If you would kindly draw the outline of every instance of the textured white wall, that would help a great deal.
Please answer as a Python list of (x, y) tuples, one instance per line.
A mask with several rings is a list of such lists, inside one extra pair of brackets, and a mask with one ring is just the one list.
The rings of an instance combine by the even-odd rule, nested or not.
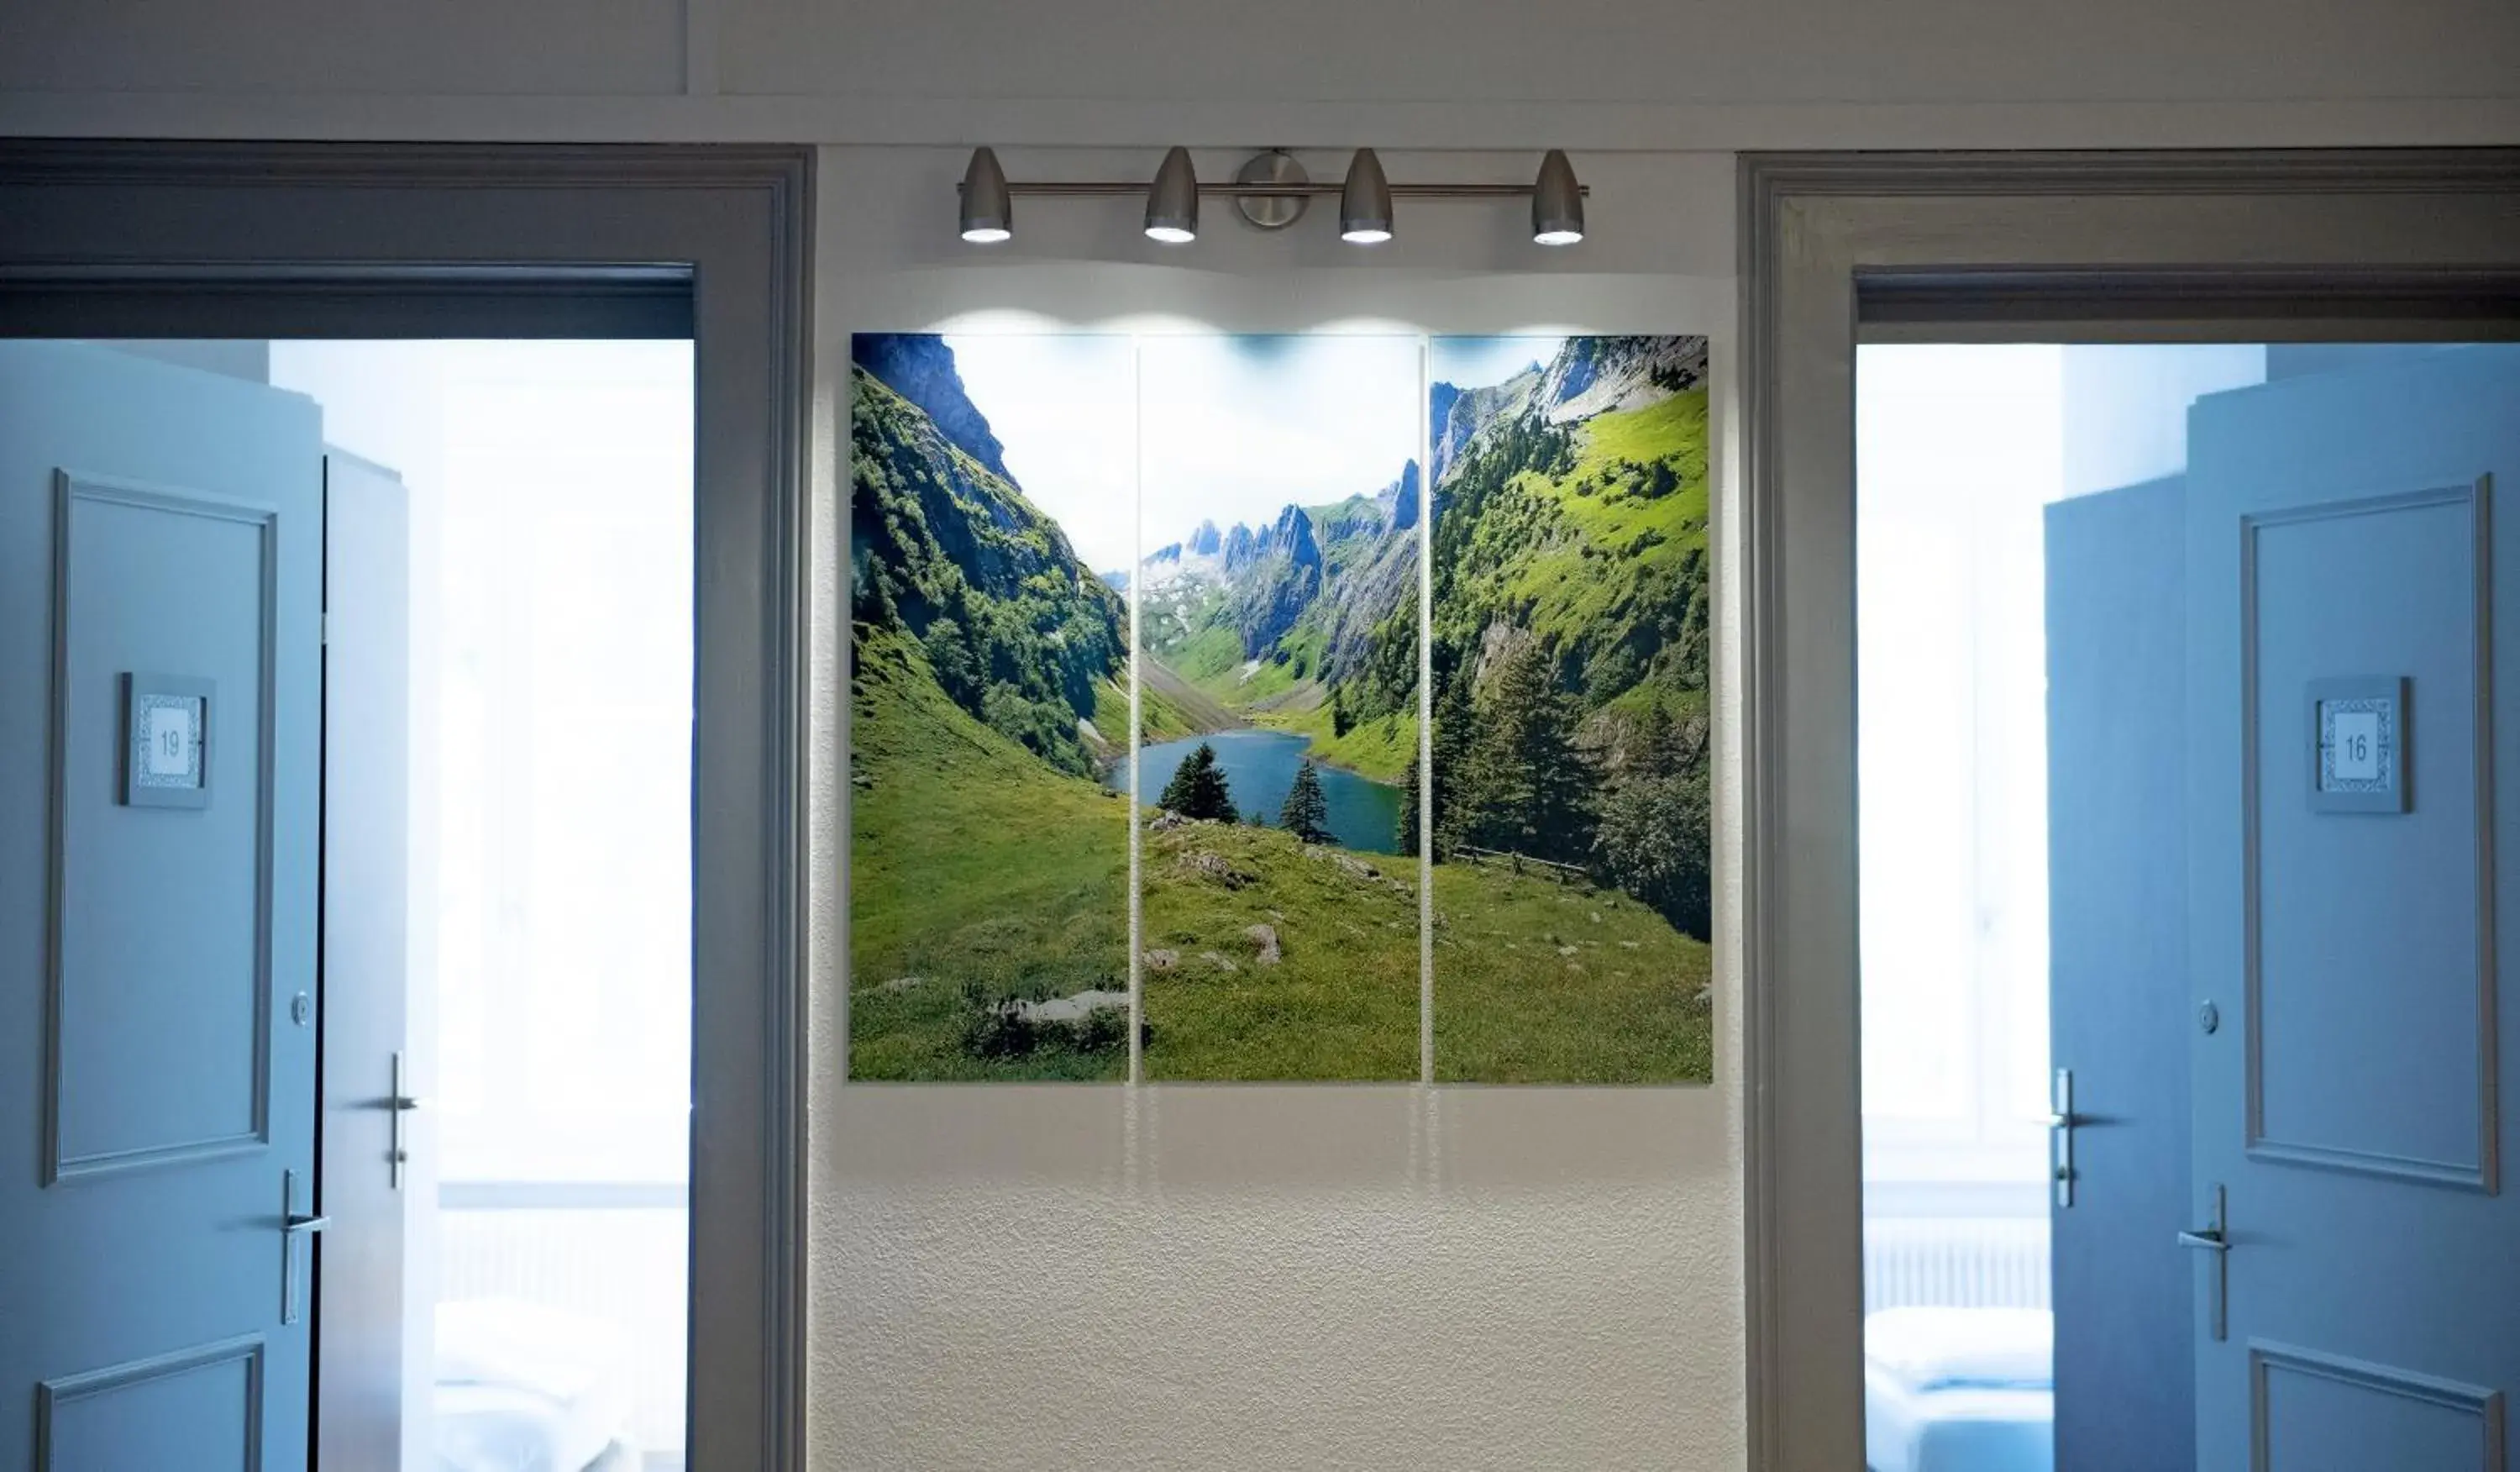
[[(818, 839), (816, 1069), (812, 1427), (815, 1468), (1727, 1468), (1741, 1465), (1739, 1100), (1732, 961), (1719, 963), (1719, 1081), (1710, 1089), (841, 1085), (843, 828), (828, 802)], [(1131, 201), (1021, 202), (1012, 251), (966, 248), (951, 231), (957, 151), (828, 150), (823, 159), (819, 358), (831, 452), (819, 466), (823, 631), (817, 645), (825, 793), (841, 750), (836, 541), (848, 333), (966, 323), (1268, 330), (1558, 328), (1711, 334), (1721, 436), (1733, 419), (1731, 161), (1719, 155), (1615, 159), (1592, 170), (1594, 239), (1571, 253), (1535, 249), (1514, 204), (1405, 204), (1392, 249), (1344, 248), (1319, 212), (1281, 237), (1251, 232), (1219, 208), (1196, 249), (1160, 254), (1137, 236)], [(1392, 155), (1392, 177), (1513, 178), (1531, 159)], [(1135, 168), (1135, 156), (1009, 154), (1012, 174), (1075, 177)]]

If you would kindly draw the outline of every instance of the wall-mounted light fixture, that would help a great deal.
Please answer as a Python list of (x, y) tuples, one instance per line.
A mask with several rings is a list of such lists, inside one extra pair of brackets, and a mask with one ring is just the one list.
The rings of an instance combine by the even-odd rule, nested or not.
[(1199, 197), (1210, 194), (1232, 197), (1244, 219), (1260, 229), (1282, 229), (1300, 218), (1313, 196), (1339, 195), (1341, 239), (1354, 244), (1374, 245), (1394, 238), (1394, 199), (1529, 199), (1535, 244), (1568, 246), (1585, 238), (1584, 202), (1590, 191), (1579, 183), (1563, 151), (1549, 150), (1533, 184), (1391, 184), (1372, 149), (1358, 149), (1342, 184), (1314, 183), (1298, 161), (1282, 149), (1257, 154), (1228, 183), (1199, 182), (1187, 148), (1170, 148), (1150, 184), (1110, 181), (1008, 182), (990, 148), (975, 149), (962, 186), (961, 232), (965, 240), (985, 245), (1012, 238), (1011, 197), (1144, 197), (1146, 236), (1171, 246), (1196, 240)]
[(1564, 152), (1551, 149), (1545, 157), (1531, 198), (1533, 240), (1537, 245), (1556, 247), (1579, 243), (1585, 235), (1583, 193)]
[(1196, 239), (1199, 187), (1188, 150), (1177, 145), (1169, 150), (1148, 190), (1144, 232), (1148, 239), (1167, 245), (1189, 244)]
[(1012, 238), (1012, 207), (1007, 180), (992, 148), (982, 147), (974, 150), (961, 188), (960, 231), (962, 240), (976, 244), (1001, 243)]
[(1361, 148), (1355, 153), (1342, 189), (1340, 215), (1340, 239), (1351, 244), (1370, 245), (1390, 241), (1393, 234), (1393, 210), (1390, 187), (1373, 149)]

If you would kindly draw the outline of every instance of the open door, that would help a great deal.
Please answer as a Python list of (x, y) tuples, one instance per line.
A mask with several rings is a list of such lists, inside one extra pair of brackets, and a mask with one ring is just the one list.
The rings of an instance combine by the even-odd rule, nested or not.
[(2065, 1174), (2050, 1188), (2055, 1466), (2060, 1472), (2195, 1468), (2187, 1265), (2164, 1244), (2185, 1221), (2188, 1138), (2182, 774), (2185, 487), (2180, 476), (2056, 502), (2046, 509), (2048, 853), (2051, 1060), (2057, 1072), (2051, 1168)]
[(412, 763), (410, 501), (402, 479), (392, 471), (329, 445), (325, 452), (323, 909), (322, 1210), (336, 1223), (321, 1246), (317, 1446), (321, 1468), (382, 1469), (427, 1466), (434, 1210), (432, 1161), (418, 1145), (422, 1058), (412, 1046), (409, 918)]
[(2520, 817), (2520, 790), (2505, 790), (2497, 692), (2520, 690), (2509, 571), (2520, 568), (2511, 510), (2492, 503), (2520, 480), (2520, 348), (2485, 346), (2411, 352), (2365, 369), (2294, 378), (2200, 399), (2190, 414), (2186, 744), (2193, 1116), (2191, 1221), (2181, 1234), (2193, 1277), (2199, 1467), (2498, 1472), (2511, 1466), (2504, 1404), (2520, 1379), (2520, 1215), (2501, 1171), (2520, 1011), (2498, 997), (2508, 947), (2520, 937), (2520, 869), (2497, 853)]
[(0, 342), (0, 1465), (57, 1469), (284, 1469), (308, 1465), (315, 1114), (321, 464), (318, 407), (301, 396), (85, 345)]

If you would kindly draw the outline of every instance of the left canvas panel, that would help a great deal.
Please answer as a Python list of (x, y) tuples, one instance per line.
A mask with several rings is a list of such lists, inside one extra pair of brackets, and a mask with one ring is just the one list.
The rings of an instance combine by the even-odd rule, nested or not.
[(989, 336), (881, 334), (855, 337), (851, 377), (850, 1077), (866, 1081), (1125, 1080), (1128, 1070), (1129, 803), (1102, 780), (1130, 748), (1128, 570), (1136, 563), (1136, 366), (1129, 339), (1079, 335)]

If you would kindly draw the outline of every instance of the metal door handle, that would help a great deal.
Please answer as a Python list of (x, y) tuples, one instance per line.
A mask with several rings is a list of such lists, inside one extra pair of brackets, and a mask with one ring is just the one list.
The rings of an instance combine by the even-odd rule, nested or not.
[(328, 1216), (302, 1213), (297, 1210), (296, 1171), (286, 1171), (284, 1174), (284, 1198), (281, 1224), (284, 1261), (282, 1325), (295, 1324), (300, 1316), (300, 1297), (297, 1262), (300, 1240), (325, 1230), (331, 1223)]
[(2208, 1221), (2199, 1228), (2178, 1231), (2176, 1238), (2179, 1247), (2211, 1252), (2214, 1278), (2210, 1308), (2212, 1338), (2219, 1342), (2228, 1337), (2228, 1256), (2232, 1245), (2228, 1234), (2226, 1190), (2219, 1182), (2213, 1188), (2211, 1213)]
[(384, 1103), (392, 1113), (389, 1149), (389, 1187), (396, 1190), (401, 1188), (405, 1167), (410, 1158), (404, 1116), (423, 1107), (424, 1099), (407, 1091), (405, 1054), (396, 1050), (391, 1056), (391, 1090)]
[(2055, 1206), (2069, 1209), (2074, 1203), (2076, 1176), (2073, 1135), (2079, 1119), (2074, 1110), (2072, 1070), (2059, 1068), (2054, 1071), (2051, 1088), (2051, 1111), (2046, 1122), (2051, 1135), (2051, 1173)]

